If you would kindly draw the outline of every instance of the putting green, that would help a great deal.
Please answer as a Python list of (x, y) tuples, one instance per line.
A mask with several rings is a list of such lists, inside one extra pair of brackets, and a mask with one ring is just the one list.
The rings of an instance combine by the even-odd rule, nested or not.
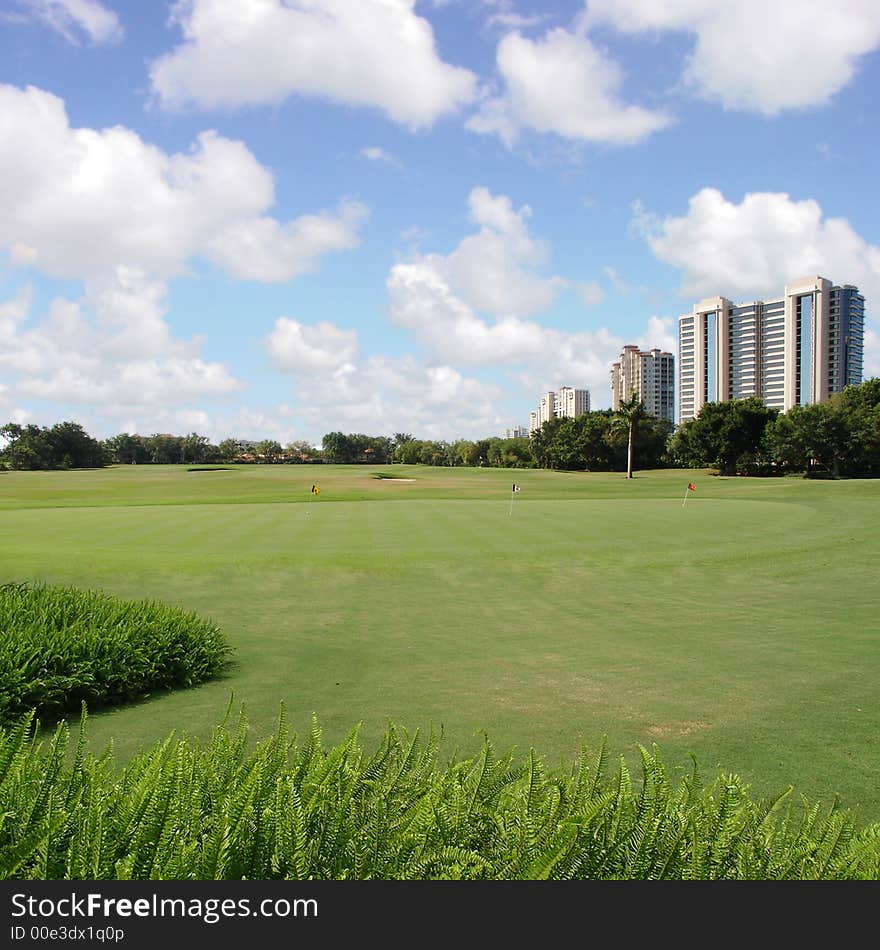
[[(571, 760), (582, 741), (593, 747), (607, 734), (612, 751), (631, 754), (636, 744), (657, 744), (674, 773), (688, 768), (692, 752), (705, 772), (736, 771), (763, 794), (794, 784), (797, 791), (829, 803), (836, 791), (866, 818), (880, 818), (880, 701), (878, 481), (809, 482), (799, 479), (725, 479), (692, 472), (646, 472), (629, 482), (620, 475), (389, 467), (381, 480), (367, 467), (263, 466), (208, 473), (187, 472), (185, 467), (124, 466), (97, 472), (0, 474), (0, 581), (33, 579), (97, 588), (125, 597), (151, 597), (216, 618), (235, 649), (235, 663), (223, 680), (93, 716), (92, 749), (111, 741), (122, 756), (176, 729), (204, 737), (223, 715), (232, 693), (247, 708), (255, 736), (271, 730), (282, 701), (295, 728), (302, 732), (314, 712), (332, 741), (363, 719), (365, 741), (378, 736), (389, 718), (410, 728), (442, 728), (452, 747), (471, 752), (485, 731), (500, 748), (536, 748), (550, 764)], [(698, 486), (682, 506), (688, 480)]]

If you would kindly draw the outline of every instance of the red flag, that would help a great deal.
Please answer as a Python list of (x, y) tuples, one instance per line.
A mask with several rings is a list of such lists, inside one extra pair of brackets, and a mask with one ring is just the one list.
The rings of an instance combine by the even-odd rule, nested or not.
[(691, 491), (696, 491), (696, 487), (694, 483), (689, 483), (688, 486), (688, 490)]

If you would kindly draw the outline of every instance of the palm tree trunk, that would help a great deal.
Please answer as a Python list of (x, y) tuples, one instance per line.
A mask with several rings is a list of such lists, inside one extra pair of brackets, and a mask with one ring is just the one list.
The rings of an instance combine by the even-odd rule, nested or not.
[(635, 425), (632, 419), (629, 426), (627, 469), (627, 478), (632, 479), (633, 477), (633, 454), (634, 432)]

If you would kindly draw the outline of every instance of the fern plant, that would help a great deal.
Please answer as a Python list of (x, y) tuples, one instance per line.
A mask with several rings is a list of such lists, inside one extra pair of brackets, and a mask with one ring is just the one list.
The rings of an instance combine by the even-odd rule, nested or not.
[(153, 691), (191, 686), (219, 674), (228, 661), (230, 649), (216, 624), (174, 607), (150, 601), (124, 601), (96, 591), (42, 585), (0, 584), (0, 722), (12, 723), (33, 708), (46, 721), (79, 710), (82, 701), (91, 706), (129, 702)]
[(227, 718), (204, 744), (169, 736), (119, 769), (109, 752), (95, 758), (85, 746), (87, 718), (83, 707), (77, 746), (71, 751), (68, 725), (62, 721), (49, 738), (40, 738), (34, 712), (0, 731), (0, 878), (25, 879), (880, 879), (880, 824), (858, 827), (855, 816), (834, 803), (827, 809), (793, 797), (790, 789), (769, 800), (755, 800), (738, 777), (723, 774), (705, 786), (697, 769), (676, 784), (670, 782), (657, 749), (640, 749), (640, 779), (634, 781), (623, 758), (611, 770), (604, 744), (593, 754), (585, 749), (568, 772), (551, 772), (534, 751), (521, 761), (497, 753), (488, 738), (477, 756), (443, 761), (438, 736), (412, 734), (391, 725), (372, 754), (362, 748), (356, 727), (343, 742), (326, 749), (316, 721), (300, 741), (290, 733), (282, 711), (274, 733), (255, 745), (250, 743), (246, 717)]

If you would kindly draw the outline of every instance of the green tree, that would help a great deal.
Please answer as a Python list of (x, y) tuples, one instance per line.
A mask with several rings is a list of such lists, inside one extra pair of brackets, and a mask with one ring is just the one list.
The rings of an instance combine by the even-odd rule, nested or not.
[(18, 423), (9, 422), (0, 428), (0, 437), (5, 443), (0, 453), (0, 457), (9, 468), (16, 469), (20, 468), (21, 456), (22, 438), (24, 434), (24, 427)]
[(768, 449), (775, 461), (781, 466), (812, 475), (816, 466), (838, 475), (840, 460), (847, 450), (847, 431), (843, 415), (838, 407), (829, 403), (818, 403), (803, 406), (795, 406), (786, 414), (778, 416), (768, 427), (766, 436)]
[(87, 433), (80, 424), (70, 421), (65, 421), (54, 425), (46, 431), (45, 437), (51, 450), (52, 468), (84, 468), (103, 467), (107, 462), (108, 456), (102, 444)]
[(841, 473), (854, 476), (880, 476), (880, 378), (872, 378), (858, 385), (846, 387), (843, 392), (832, 397), (831, 403), (840, 411), (846, 433), (846, 441), (840, 461)]
[(735, 475), (738, 471), (747, 472), (764, 462), (764, 435), (768, 425), (778, 415), (777, 410), (766, 407), (757, 397), (705, 404), (691, 426), (688, 436), (689, 445), (697, 464), (716, 466), (722, 475)]
[(371, 455), (370, 461), (380, 464), (387, 464), (393, 460), (395, 443), (391, 438), (384, 436), (378, 436), (376, 437), (371, 437), (368, 447)]
[(445, 443), (433, 441), (425, 441), (421, 443), (418, 461), (422, 464), (437, 466), (442, 466), (446, 463), (447, 457)]
[(150, 462), (157, 464), (170, 464), (179, 463), (181, 459), (181, 437), (166, 433), (164, 434), (152, 434), (144, 439), (144, 443)]
[(289, 443), (286, 447), (285, 452), (293, 461), (302, 462), (307, 462), (315, 460), (320, 457), (320, 451), (314, 447), (306, 440), (296, 440)]
[(689, 419), (679, 424), (669, 438), (667, 451), (672, 462), (675, 466), (683, 468), (698, 468), (705, 464), (698, 448), (694, 443), (693, 433), (696, 423), (696, 419)]
[(418, 464), (423, 443), (419, 440), (411, 438), (406, 441), (401, 443), (396, 446), (394, 456), (396, 461), (402, 464)]
[(674, 428), (673, 422), (668, 419), (647, 414), (637, 425), (636, 438), (635, 466), (640, 469), (652, 469), (668, 466), (670, 462), (668, 451), (668, 444)]
[(530, 447), (533, 458), (539, 467), (553, 469), (562, 467), (559, 463), (560, 457), (558, 439), (559, 430), (564, 420), (559, 418), (553, 418), (548, 420), (532, 433), (530, 440)]
[(101, 467), (107, 463), (108, 454), (102, 444), (87, 434), (80, 424), (70, 421), (54, 424), (51, 428), (28, 424), (23, 426), (15, 423), (9, 423), (0, 429), (0, 436), (6, 443), (3, 453), (3, 458), (10, 468), (29, 470), (45, 470), (68, 468)]
[(453, 445), (453, 450), (457, 460), (452, 464), (461, 465), (475, 465), (478, 461), (478, 456), (476, 453), (476, 443), (470, 440), (463, 440), (457, 440)]
[(223, 440), (219, 443), (218, 450), (219, 458), (223, 461), (230, 461), (243, 453), (243, 448), (240, 440), (233, 438), (228, 438)]
[(626, 470), (628, 479), (633, 478), (634, 451), (636, 433), (638, 424), (647, 414), (637, 393), (633, 391), (628, 399), (622, 400), (616, 414), (620, 427), (627, 432), (627, 455)]
[(269, 462), (275, 462), (283, 453), (282, 446), (275, 440), (268, 439), (258, 442), (256, 449), (256, 454)]
[(205, 462), (209, 456), (211, 447), (208, 438), (193, 432), (186, 436), (180, 438), (181, 455), (181, 462), (198, 463)]
[(340, 431), (324, 434), (322, 442), (322, 446), (324, 454), (328, 461), (337, 464), (343, 464), (353, 461), (350, 441), (348, 437)]
[(104, 440), (105, 450), (112, 461), (121, 464), (143, 464), (149, 460), (149, 455), (142, 438), (135, 434), (122, 433)]

